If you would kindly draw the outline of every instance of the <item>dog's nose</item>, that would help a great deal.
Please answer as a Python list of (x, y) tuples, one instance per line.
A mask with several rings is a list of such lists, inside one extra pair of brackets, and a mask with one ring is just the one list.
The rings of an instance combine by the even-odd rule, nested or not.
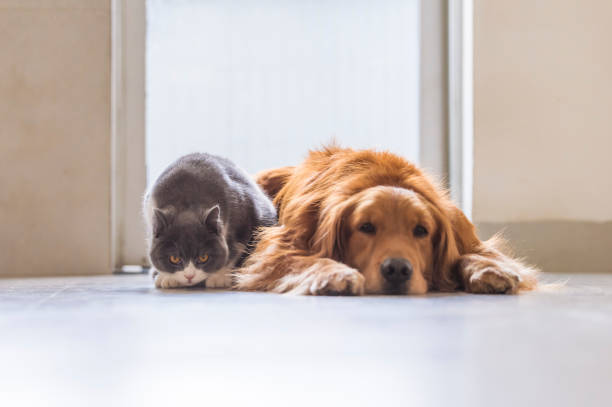
[(380, 269), (382, 274), (386, 281), (392, 284), (398, 284), (403, 283), (410, 279), (413, 272), (413, 268), (411, 264), (408, 260), (401, 258), (387, 258), (381, 265)]

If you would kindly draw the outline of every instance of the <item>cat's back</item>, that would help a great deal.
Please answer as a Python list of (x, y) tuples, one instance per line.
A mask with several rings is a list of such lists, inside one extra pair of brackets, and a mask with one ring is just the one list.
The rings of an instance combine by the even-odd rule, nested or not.
[(178, 159), (167, 167), (157, 179), (152, 188), (150, 195), (157, 207), (164, 207), (168, 205), (173, 205), (179, 207), (187, 207), (200, 204), (209, 204), (207, 197), (214, 197), (221, 198), (225, 196), (231, 181), (232, 171), (228, 171), (228, 166), (234, 166), (229, 160), (206, 153), (192, 153)]

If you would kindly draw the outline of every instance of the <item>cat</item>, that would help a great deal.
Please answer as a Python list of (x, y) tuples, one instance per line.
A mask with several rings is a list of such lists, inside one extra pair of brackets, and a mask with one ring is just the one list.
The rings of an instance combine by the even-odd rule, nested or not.
[(239, 266), (246, 256), (257, 229), (264, 226), (273, 226), (276, 222), (276, 211), (271, 201), (247, 173), (227, 159), (205, 153), (193, 153), (180, 158), (166, 168), (145, 196), (143, 205), (152, 275), (157, 288), (172, 288), (202, 285), (209, 288), (225, 288), (231, 285), (231, 271), (233, 267)]

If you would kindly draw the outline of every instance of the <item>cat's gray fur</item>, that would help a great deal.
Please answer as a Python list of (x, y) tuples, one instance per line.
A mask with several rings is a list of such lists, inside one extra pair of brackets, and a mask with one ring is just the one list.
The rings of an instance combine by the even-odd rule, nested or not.
[[(169, 166), (158, 178), (144, 199), (144, 214), (148, 229), (149, 256), (156, 286), (162, 288), (189, 286), (205, 283), (207, 287), (227, 287), (231, 282), (231, 268), (239, 265), (246, 255), (257, 227), (273, 225), (276, 221), (276, 211), (270, 200), (256, 184), (251, 177), (229, 160), (206, 153), (193, 153), (180, 158)], [(181, 264), (171, 264), (170, 255), (181, 259)], [(208, 255), (208, 261), (200, 262), (199, 256)]]

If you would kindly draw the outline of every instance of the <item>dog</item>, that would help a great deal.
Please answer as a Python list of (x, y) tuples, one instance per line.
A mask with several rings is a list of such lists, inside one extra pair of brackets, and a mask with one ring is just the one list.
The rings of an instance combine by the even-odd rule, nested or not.
[(474, 226), (450, 200), (445, 190), (437, 185), (415, 165), (392, 153), (350, 149), (331, 146), (310, 152), (306, 160), (296, 167), (285, 167), (262, 172), (256, 176), (258, 183), (274, 201), (278, 211), (279, 225), (264, 228), (260, 231), (256, 247), (236, 274), (236, 288), (241, 290), (316, 295), (423, 294), (429, 291), (514, 294), (521, 290), (533, 289), (537, 284), (537, 270), (502, 252), (499, 238), (482, 241), (477, 237)]

